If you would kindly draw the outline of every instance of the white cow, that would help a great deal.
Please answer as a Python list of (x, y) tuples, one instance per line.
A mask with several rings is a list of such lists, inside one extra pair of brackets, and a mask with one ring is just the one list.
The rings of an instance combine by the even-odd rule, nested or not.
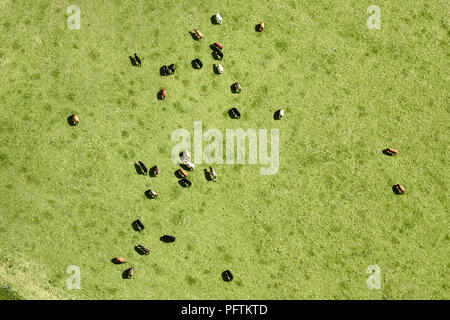
[(223, 73), (224, 69), (223, 71), (223, 66), (219, 63), (217, 63), (217, 69), (219, 73)]
[(222, 24), (223, 20), (220, 14), (218, 12), (215, 17), (217, 22), (220, 24)]

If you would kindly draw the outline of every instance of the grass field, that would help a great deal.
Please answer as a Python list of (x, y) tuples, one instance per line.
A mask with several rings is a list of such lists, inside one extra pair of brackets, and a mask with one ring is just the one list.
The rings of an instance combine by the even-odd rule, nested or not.
[[(118, 1), (36, 1), (0, 0), (0, 287), (0, 298), (35, 299), (449, 299), (450, 262), (448, 193), (449, 175), (449, 2), (444, 0), (308, 1)], [(202, 121), (204, 129), (280, 129), (280, 167), (277, 175), (259, 175), (260, 165), (213, 165), (219, 176), (217, 183), (205, 180), (202, 163), (190, 177), (193, 187), (182, 189), (173, 173), (178, 167), (171, 160), (171, 132), (182, 127), (192, 132), (194, 121)], [(217, 40), (224, 44), (223, 75), (214, 74), (210, 45)], [(66, 8), (74, 3), (81, 8), (81, 29), (68, 31)], [(162, 168), (157, 179), (137, 174), (133, 164), (138, 160)], [(68, 265), (81, 267), (81, 290), (67, 290)], [(374, 3), (381, 8), (381, 29), (367, 28), (367, 8)], [(366, 269), (375, 264), (381, 270), (381, 289), (368, 290)], [(176, 63), (175, 76), (160, 77), (160, 66)], [(150, 256), (138, 256), (133, 247), (140, 242), (151, 249)], [(241, 120), (231, 120), (226, 111), (235, 106), (242, 112)], [(147, 227), (142, 233), (135, 232), (130, 225), (138, 217)], [(142, 58), (142, 68), (132, 66), (128, 57), (136, 52)], [(66, 118), (74, 112), (80, 117), (80, 126), (69, 126)], [(397, 157), (388, 157), (380, 152), (388, 146), (400, 150)], [(209, 18), (218, 11), (224, 17), (223, 25), (214, 25)], [(158, 240), (164, 233), (176, 236), (176, 242), (169, 245)], [(221, 272), (229, 268), (236, 278), (231, 282), (223, 282)], [(242, 94), (232, 94), (229, 86), (237, 80), (243, 86)], [(206, 37), (196, 42), (188, 32), (197, 27)], [(136, 275), (130, 280), (122, 279), (122, 272), (133, 265)], [(395, 195), (391, 187), (400, 182), (406, 189), (406, 195)], [(287, 111), (284, 120), (275, 121), (272, 114), (281, 107)], [(148, 200), (143, 192), (150, 188), (158, 191), (158, 199)], [(205, 63), (201, 70), (192, 69), (191, 60), (198, 57)], [(126, 265), (114, 265), (110, 260), (117, 255), (128, 259)], [(165, 86), (169, 97), (158, 101), (157, 92)], [(255, 25), (263, 20), (267, 23), (264, 32), (255, 32)]]

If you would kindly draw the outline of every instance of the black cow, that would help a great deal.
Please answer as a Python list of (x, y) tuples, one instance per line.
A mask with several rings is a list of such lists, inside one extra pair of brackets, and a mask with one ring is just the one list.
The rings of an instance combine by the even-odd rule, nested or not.
[(222, 274), (222, 276), (223, 280), (228, 282), (233, 280), (233, 275), (230, 270), (225, 270)]
[(202, 61), (200, 59), (196, 58), (194, 61), (196, 65), (197, 65), (199, 69), (201, 69), (203, 65)]
[(221, 49), (217, 48), (215, 48), (215, 51), (214, 49), (216, 55), (221, 59), (223, 59), (223, 54)]
[(174, 74), (175, 72), (175, 68), (174, 64), (172, 64), (168, 66), (169, 69), (171, 74)]
[(142, 245), (138, 245), (138, 247), (141, 251), (143, 254), (148, 255), (150, 252), (150, 250), (146, 247)]
[(142, 222), (138, 219), (135, 221), (135, 225), (141, 230), (144, 230), (144, 226)]
[(184, 187), (191, 187), (192, 183), (189, 179), (184, 178), (180, 180), (180, 184)]
[(238, 119), (240, 119), (241, 115), (241, 114), (237, 108), (233, 108), (229, 110), (229, 113), (230, 117)]
[(139, 66), (141, 66), (141, 61), (139, 57), (138, 57), (136, 53), (134, 54), (135, 58), (135, 59)]
[(175, 241), (175, 237), (173, 236), (167, 235), (165, 235), (161, 237), (160, 240), (167, 243), (173, 243)]
[(148, 171), (146, 166), (140, 161), (138, 161), (139, 164), (142, 170), (144, 175), (148, 175), (147, 174)]

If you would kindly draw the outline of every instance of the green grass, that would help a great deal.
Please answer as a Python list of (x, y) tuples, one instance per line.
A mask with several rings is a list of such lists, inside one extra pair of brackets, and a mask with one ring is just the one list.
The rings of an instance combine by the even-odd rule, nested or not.
[[(448, 150), (449, 142), (449, 42), (448, 1), (398, 1), (133, 1), (34, 1), (0, 0), (0, 285), (10, 284), (18, 296), (25, 299), (449, 299), (449, 271)], [(280, 129), (280, 170), (275, 176), (259, 176), (259, 165), (214, 165), (219, 177), (217, 184), (204, 180), (203, 164), (190, 177), (194, 185), (189, 189), (180, 188), (173, 173), (178, 167), (171, 162), (171, 133), (180, 127), (193, 131), (193, 121), (201, 121), (206, 128)], [(224, 44), (224, 75), (215, 75), (209, 45), (217, 40)], [(81, 30), (68, 31), (66, 8), (75, 2), (81, 9)], [(133, 163), (138, 160), (161, 167), (162, 174), (154, 179), (136, 174)], [(366, 268), (372, 264), (381, 267), (382, 289), (368, 290)], [(366, 8), (373, 3), (381, 8), (381, 30), (368, 30)], [(67, 266), (81, 267), (81, 290), (66, 289)], [(174, 62), (177, 68), (175, 76), (160, 77), (159, 67)], [(130, 224), (139, 217), (147, 227), (142, 234), (135, 233)], [(139, 256), (133, 249), (139, 242), (150, 248), (151, 256)], [(225, 111), (235, 106), (243, 113), (240, 120), (231, 120)], [(71, 128), (65, 119), (72, 113), (78, 113), (81, 125)], [(132, 67), (127, 56), (139, 53), (144, 67)], [(196, 27), (206, 35), (202, 41), (194, 41), (188, 31)], [(222, 282), (221, 271), (231, 269), (236, 279), (231, 283)], [(121, 279), (123, 270), (134, 265), (136, 274), (132, 280)], [(390, 187), (401, 182), (407, 190), (404, 196), (396, 196)], [(240, 95), (231, 94), (229, 85), (238, 80), (244, 89)], [(163, 233), (176, 236), (177, 242), (168, 245), (158, 240)], [(400, 150), (397, 157), (385, 157), (381, 152), (386, 146)], [(205, 62), (202, 70), (194, 70), (189, 62), (198, 56)], [(223, 25), (211, 25), (210, 17), (219, 11), (224, 19)], [(283, 106), (287, 114), (282, 121), (273, 121), (273, 113)], [(159, 199), (147, 200), (143, 192), (150, 188), (157, 190)], [(113, 265), (110, 260), (117, 255), (128, 259), (127, 265)], [(165, 101), (156, 100), (157, 92), (165, 86), (169, 95)], [(263, 19), (267, 29), (258, 34), (253, 27)]]

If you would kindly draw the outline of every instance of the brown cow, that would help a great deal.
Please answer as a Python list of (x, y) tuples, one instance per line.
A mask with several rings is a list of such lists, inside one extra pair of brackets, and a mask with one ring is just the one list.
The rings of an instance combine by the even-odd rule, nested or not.
[(79, 119), (77, 115), (75, 114), (73, 114), (72, 117), (74, 124), (77, 125), (79, 124)]
[(263, 21), (262, 21), (259, 26), (260, 31), (263, 31), (265, 26), (265, 22)]
[(204, 36), (199, 30), (194, 28), (195, 29), (193, 29), (195, 33), (199, 39), (202, 39)]
[(188, 174), (184, 169), (180, 168), (178, 171), (183, 177), (187, 177), (188, 175)]
[(134, 273), (134, 267), (132, 267), (128, 269), (127, 272), (127, 276), (129, 279), (132, 278), (132, 277)]
[(398, 154), (398, 150), (392, 148), (388, 148), (386, 149), (385, 149), (387, 153), (391, 154), (392, 155), (396, 155)]
[(162, 99), (165, 99), (167, 95), (166, 90), (164, 87), (162, 90), (161, 96), (162, 94)]
[(214, 45), (215, 46), (221, 49), (223, 49), (223, 45), (221, 43), (217, 42), (215, 42)]
[(114, 260), (116, 263), (126, 263), (126, 259), (121, 257), (115, 257)]
[(402, 194), (405, 194), (406, 190), (405, 189), (401, 184), (398, 184), (394, 187), (396, 187), (398, 191)]

